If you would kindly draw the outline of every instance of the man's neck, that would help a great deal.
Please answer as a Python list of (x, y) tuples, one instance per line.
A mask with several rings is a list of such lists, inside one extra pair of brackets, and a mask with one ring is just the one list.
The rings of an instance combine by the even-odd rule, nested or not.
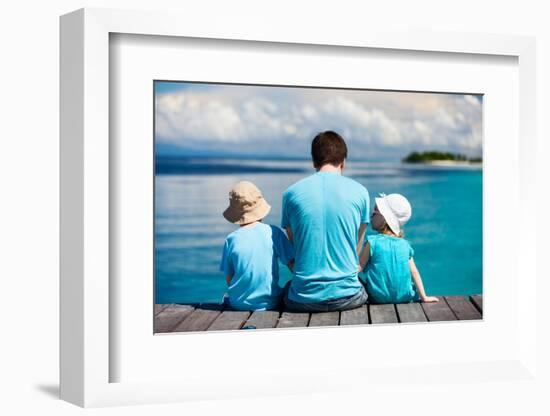
[(341, 166), (339, 166), (337, 167), (331, 164), (325, 164), (327, 165), (323, 165), (320, 169), (319, 167), (318, 172), (333, 172), (340, 173), (341, 175), (342, 171)]

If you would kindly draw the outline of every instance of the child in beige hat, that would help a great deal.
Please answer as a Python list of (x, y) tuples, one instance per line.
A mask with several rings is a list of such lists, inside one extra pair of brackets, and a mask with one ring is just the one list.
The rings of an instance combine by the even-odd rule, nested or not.
[(282, 290), (279, 285), (279, 259), (291, 269), (294, 259), (294, 248), (282, 230), (278, 227), (262, 223), (262, 219), (267, 216), (270, 211), (271, 207), (263, 197), (261, 192), (252, 182), (243, 181), (234, 185), (229, 193), (229, 207), (223, 212), (223, 216), (230, 222), (241, 226), (229, 235), (225, 240), (220, 268), (225, 274), (228, 287), (228, 300), (231, 308), (239, 310), (265, 310), (277, 308), (281, 300)]

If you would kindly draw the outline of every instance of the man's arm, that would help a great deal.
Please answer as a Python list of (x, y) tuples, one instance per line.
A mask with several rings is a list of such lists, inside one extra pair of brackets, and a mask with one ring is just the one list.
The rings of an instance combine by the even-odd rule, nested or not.
[(275, 246), (279, 257), (283, 259), (282, 261), (286, 263), (290, 271), (292, 272), (294, 271), (295, 257), (294, 259), (295, 254), (293, 244), (293, 235), (291, 230), (289, 226), (285, 227), (286, 235), (281, 230), (279, 236), (276, 241), (278, 242)]
[(370, 246), (369, 242), (367, 242), (360, 256), (359, 265), (359, 271), (362, 271), (366, 266), (370, 259)]
[(294, 271), (295, 260), (293, 259), (294, 260), (290, 260), (287, 264), (287, 266), (291, 272), (295, 272)]
[(367, 224), (363, 222), (360, 226), (358, 234), (358, 241), (356, 249), (357, 256), (359, 257), (362, 249), (363, 247), (364, 239), (366, 231)]
[(231, 281), (233, 276), (231, 275), (226, 275), (226, 280), (228, 287), (231, 283)]
[(293, 242), (293, 234), (291, 229), (288, 225), (285, 229), (288, 239), (292, 244)]

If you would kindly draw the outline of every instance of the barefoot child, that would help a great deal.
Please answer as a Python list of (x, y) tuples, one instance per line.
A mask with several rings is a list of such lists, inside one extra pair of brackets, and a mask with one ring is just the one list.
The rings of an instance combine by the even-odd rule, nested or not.
[(252, 182), (245, 181), (235, 184), (229, 194), (230, 206), (224, 211), (223, 216), (230, 222), (241, 226), (229, 235), (225, 240), (220, 268), (225, 274), (228, 287), (228, 300), (230, 308), (240, 310), (263, 310), (276, 308), (281, 301), (282, 291), (278, 283), (279, 279), (279, 269), (278, 258), (291, 269), (294, 257), (294, 248), (282, 230), (275, 226), (264, 224), (260, 221), (269, 213), (271, 207), (263, 197), (259, 189)]
[(364, 276), (369, 300), (373, 303), (405, 303), (420, 300), (424, 302), (438, 302), (437, 297), (426, 296), (420, 275), (413, 259), (414, 252), (408, 241), (403, 238), (403, 232), (402, 228), (410, 218), (412, 210), (410, 204), (406, 198), (399, 194), (393, 194), (387, 195), (381, 194), (379, 198), (375, 198), (375, 207), (371, 219), (372, 226), (379, 234), (369, 236), (360, 258), (360, 266), (365, 271)]

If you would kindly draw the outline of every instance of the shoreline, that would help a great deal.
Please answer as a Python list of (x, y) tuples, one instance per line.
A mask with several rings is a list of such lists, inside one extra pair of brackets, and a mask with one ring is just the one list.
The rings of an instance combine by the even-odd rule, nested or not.
[(403, 164), (410, 165), (438, 166), (447, 167), (477, 167), (481, 168), (483, 164), (482, 162), (459, 161), (447, 160), (428, 160), (430, 161), (410, 162), (403, 162)]

